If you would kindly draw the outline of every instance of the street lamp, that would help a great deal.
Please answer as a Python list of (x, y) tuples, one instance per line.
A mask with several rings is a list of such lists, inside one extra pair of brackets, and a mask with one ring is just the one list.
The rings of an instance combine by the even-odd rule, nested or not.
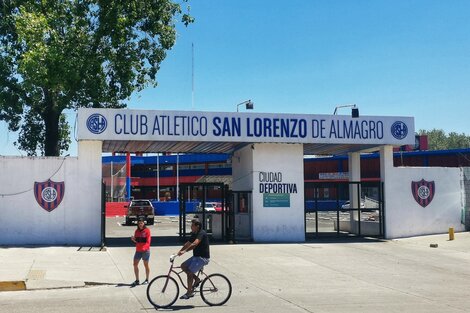
[(160, 201), (160, 195), (159, 172), (159, 156), (157, 153), (156, 158), (156, 163), (155, 167), (152, 171), (155, 173), (156, 185), (156, 198), (155, 196), (156, 201)]
[(237, 105), (237, 112), (239, 112), (239, 106), (245, 104), (246, 106), (246, 110), (253, 110), (254, 106), (254, 104), (251, 100), (247, 100), (242, 102), (238, 104)]
[(348, 104), (344, 105), (336, 106), (335, 110), (334, 111), (333, 115), (336, 115), (338, 108), (351, 107), (352, 109), (351, 114), (352, 118), (358, 118), (359, 116), (359, 110), (356, 105), (357, 104)]

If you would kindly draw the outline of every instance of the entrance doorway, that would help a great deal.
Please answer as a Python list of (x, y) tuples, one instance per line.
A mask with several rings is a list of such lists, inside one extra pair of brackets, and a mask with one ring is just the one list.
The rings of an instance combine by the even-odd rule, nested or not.
[[(383, 182), (307, 182), (305, 185), (305, 232), (307, 240), (324, 236), (339, 236), (346, 237), (351, 236), (383, 238), (384, 234), (384, 219), (383, 186)], [(356, 201), (352, 201), (353, 196), (350, 196), (350, 189), (356, 192), (355, 197)]]
[(189, 238), (191, 230), (190, 225), (193, 218), (199, 219), (202, 223), (202, 227), (208, 234), (212, 240), (219, 241), (228, 241), (233, 240), (234, 228), (234, 219), (233, 215), (232, 204), (228, 199), (230, 199), (228, 185), (221, 183), (192, 183), (188, 184), (181, 184), (179, 188), (179, 237), (180, 241), (185, 241)]
[(234, 226), (235, 236), (234, 236), (237, 241), (251, 241), (252, 239), (253, 220), (252, 217), (252, 191), (233, 191), (232, 194), (234, 213)]

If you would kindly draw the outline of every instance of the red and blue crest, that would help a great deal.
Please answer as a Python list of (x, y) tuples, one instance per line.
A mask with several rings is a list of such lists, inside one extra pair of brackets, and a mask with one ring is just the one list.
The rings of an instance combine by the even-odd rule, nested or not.
[(65, 190), (65, 186), (64, 182), (55, 182), (50, 179), (44, 182), (34, 182), (34, 192), (36, 200), (41, 207), (47, 211), (50, 212), (59, 206), (63, 198)]
[(432, 201), (435, 194), (435, 182), (433, 181), (426, 181), (423, 179), (420, 181), (412, 181), (411, 186), (413, 196), (417, 203), (423, 207), (425, 207), (430, 204), (431, 200)]

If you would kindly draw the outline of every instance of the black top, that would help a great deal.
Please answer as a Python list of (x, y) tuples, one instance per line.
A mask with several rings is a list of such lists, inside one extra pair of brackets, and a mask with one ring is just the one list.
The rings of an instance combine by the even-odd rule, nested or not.
[(193, 249), (193, 256), (195, 256), (210, 259), (209, 242), (208, 237), (206, 232), (205, 231), (201, 229), (198, 233), (192, 233), (190, 239), (188, 240), (192, 243), (197, 239), (199, 239), (200, 243)]

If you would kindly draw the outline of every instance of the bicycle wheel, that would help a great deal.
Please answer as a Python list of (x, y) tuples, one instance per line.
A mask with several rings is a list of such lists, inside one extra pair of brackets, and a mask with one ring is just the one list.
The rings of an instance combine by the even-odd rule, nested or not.
[(166, 275), (161, 275), (154, 278), (149, 284), (147, 288), (147, 297), (149, 301), (154, 307), (159, 308), (165, 308), (170, 306), (175, 303), (178, 297), (179, 293), (179, 286), (174, 278)]
[(201, 284), (200, 289), (200, 294), (203, 301), (207, 304), (211, 306), (219, 306), (225, 304), (229, 299), (231, 295), (232, 291), (232, 287), (230, 282), (228, 278), (221, 274), (211, 274), (204, 279)]

